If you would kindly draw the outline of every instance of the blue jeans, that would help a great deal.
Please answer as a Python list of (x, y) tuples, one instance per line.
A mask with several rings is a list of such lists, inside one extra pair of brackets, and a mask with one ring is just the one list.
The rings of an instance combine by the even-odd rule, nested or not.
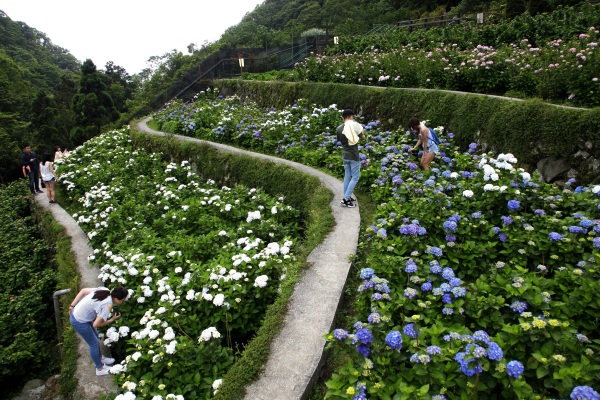
[(28, 173), (29, 183), (29, 187), (32, 194), (35, 194), (35, 192), (40, 190), (39, 185), (39, 175), (37, 171), (31, 171), (29, 172)]
[(103, 367), (103, 363), (101, 360), (101, 356), (98, 333), (96, 329), (93, 326), (93, 322), (83, 323), (80, 322), (75, 319), (71, 312), (70, 318), (70, 322), (74, 329), (85, 341), (89, 347), (90, 355), (95, 365), (98, 369)]
[(343, 159), (343, 163), (345, 172), (344, 181), (344, 198), (348, 199), (351, 198), (354, 188), (359, 179), (360, 173), (360, 168), (361, 164), (360, 161), (351, 160)]

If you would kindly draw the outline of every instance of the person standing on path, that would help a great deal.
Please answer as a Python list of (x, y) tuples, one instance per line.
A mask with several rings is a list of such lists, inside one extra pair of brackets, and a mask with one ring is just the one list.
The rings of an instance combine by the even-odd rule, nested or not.
[(68, 153), (67, 149), (61, 152), (61, 147), (59, 146), (55, 146), (55, 151), (54, 160), (55, 162), (61, 159), (68, 154)]
[(56, 203), (55, 198), (55, 182), (59, 179), (56, 175), (51, 161), (52, 157), (49, 153), (45, 153), (43, 157), (43, 161), (41, 162), (40, 167), (41, 178), (45, 185), (46, 193), (50, 203)]
[(85, 340), (89, 347), (90, 355), (96, 367), (96, 375), (100, 376), (109, 374), (109, 369), (107, 365), (113, 364), (115, 360), (101, 355), (99, 339), (97, 328), (105, 326), (113, 322), (122, 315), (118, 312), (114, 312), (112, 317), (109, 318), (110, 313), (113, 312), (113, 305), (120, 305), (125, 301), (129, 293), (124, 287), (118, 286), (111, 292), (106, 287), (92, 288), (82, 288), (69, 307), (70, 318), (70, 322), (76, 332)]
[(420, 163), (420, 167), (424, 170), (429, 171), (431, 163), (435, 157), (436, 154), (439, 154), (439, 149), (437, 145), (434, 141), (427, 126), (419, 121), (416, 117), (412, 117), (409, 121), (409, 129), (417, 136), (418, 140), (416, 144), (413, 148), (408, 149), (409, 152), (416, 150), (422, 143), (423, 147), (423, 152)]
[(356, 201), (352, 196), (354, 188), (359, 179), (360, 173), (360, 156), (358, 146), (359, 138), (365, 140), (364, 130), (363, 126), (354, 120), (354, 112), (350, 109), (344, 109), (342, 112), (343, 124), (337, 127), (336, 131), (337, 135), (337, 139), (342, 145), (342, 158), (345, 172), (344, 181), (344, 194), (340, 205), (351, 208), (356, 207)]
[(29, 144), (24, 144), (24, 151), (21, 158), (22, 164), (22, 168), (23, 174), (25, 178), (29, 177), (29, 187), (32, 194), (42, 193), (44, 192), (40, 189), (39, 176), (39, 161), (35, 152), (31, 151), (31, 148)]

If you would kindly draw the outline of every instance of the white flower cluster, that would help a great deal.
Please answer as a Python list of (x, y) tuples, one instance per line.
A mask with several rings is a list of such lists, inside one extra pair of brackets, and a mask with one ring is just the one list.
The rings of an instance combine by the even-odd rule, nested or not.
[(217, 329), (213, 327), (206, 328), (208, 329), (203, 330), (198, 340), (199, 343), (211, 341), (209, 340), (213, 339), (217, 339), (221, 337), (221, 335), (217, 330)]
[(258, 276), (255, 280), (254, 286), (256, 287), (263, 288), (267, 286), (268, 277), (265, 275), (260, 275), (262, 276)]

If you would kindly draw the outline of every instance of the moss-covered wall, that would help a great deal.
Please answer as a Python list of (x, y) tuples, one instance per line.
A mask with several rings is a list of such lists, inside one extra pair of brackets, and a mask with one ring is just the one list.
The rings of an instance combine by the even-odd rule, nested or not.
[[(223, 95), (236, 94), (242, 97), (250, 97), (263, 106), (285, 106), (300, 98), (322, 105), (337, 104), (339, 108), (352, 108), (367, 120), (379, 119), (388, 128), (404, 127), (410, 117), (415, 116), (421, 119), (428, 119), (433, 126), (442, 125), (455, 134), (459, 145), (464, 149), (472, 142), (476, 142), (497, 153), (513, 153), (526, 168), (533, 171), (538, 161), (551, 156), (567, 159), (577, 173), (579, 182), (590, 182), (600, 179), (598, 171), (588, 167), (600, 163), (600, 150), (600, 107), (588, 110), (556, 106), (536, 100), (521, 101), (484, 95), (432, 90), (419, 90), (372, 87), (331, 83), (287, 82), (269, 82), (234, 80), (214, 81)], [(588, 165), (585, 169), (580, 165)]]

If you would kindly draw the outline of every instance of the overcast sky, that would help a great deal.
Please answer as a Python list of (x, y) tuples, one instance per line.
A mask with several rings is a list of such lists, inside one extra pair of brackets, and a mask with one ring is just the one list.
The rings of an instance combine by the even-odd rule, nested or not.
[(146, 61), (152, 56), (159, 56), (176, 49), (186, 54), (188, 45), (193, 42), (199, 47), (206, 41), (216, 41), (227, 28), (240, 22), (245, 14), (255, 9), (263, 0), (109, 0), (95, 2), (83, 0), (0, 0), (0, 10), (4, 11), (13, 21), (23, 21), (28, 25), (46, 34), (54, 44), (66, 49), (81, 62), (90, 57), (98, 69), (102, 69), (109, 60), (125, 68), (129, 74), (136, 74), (146, 67)]

